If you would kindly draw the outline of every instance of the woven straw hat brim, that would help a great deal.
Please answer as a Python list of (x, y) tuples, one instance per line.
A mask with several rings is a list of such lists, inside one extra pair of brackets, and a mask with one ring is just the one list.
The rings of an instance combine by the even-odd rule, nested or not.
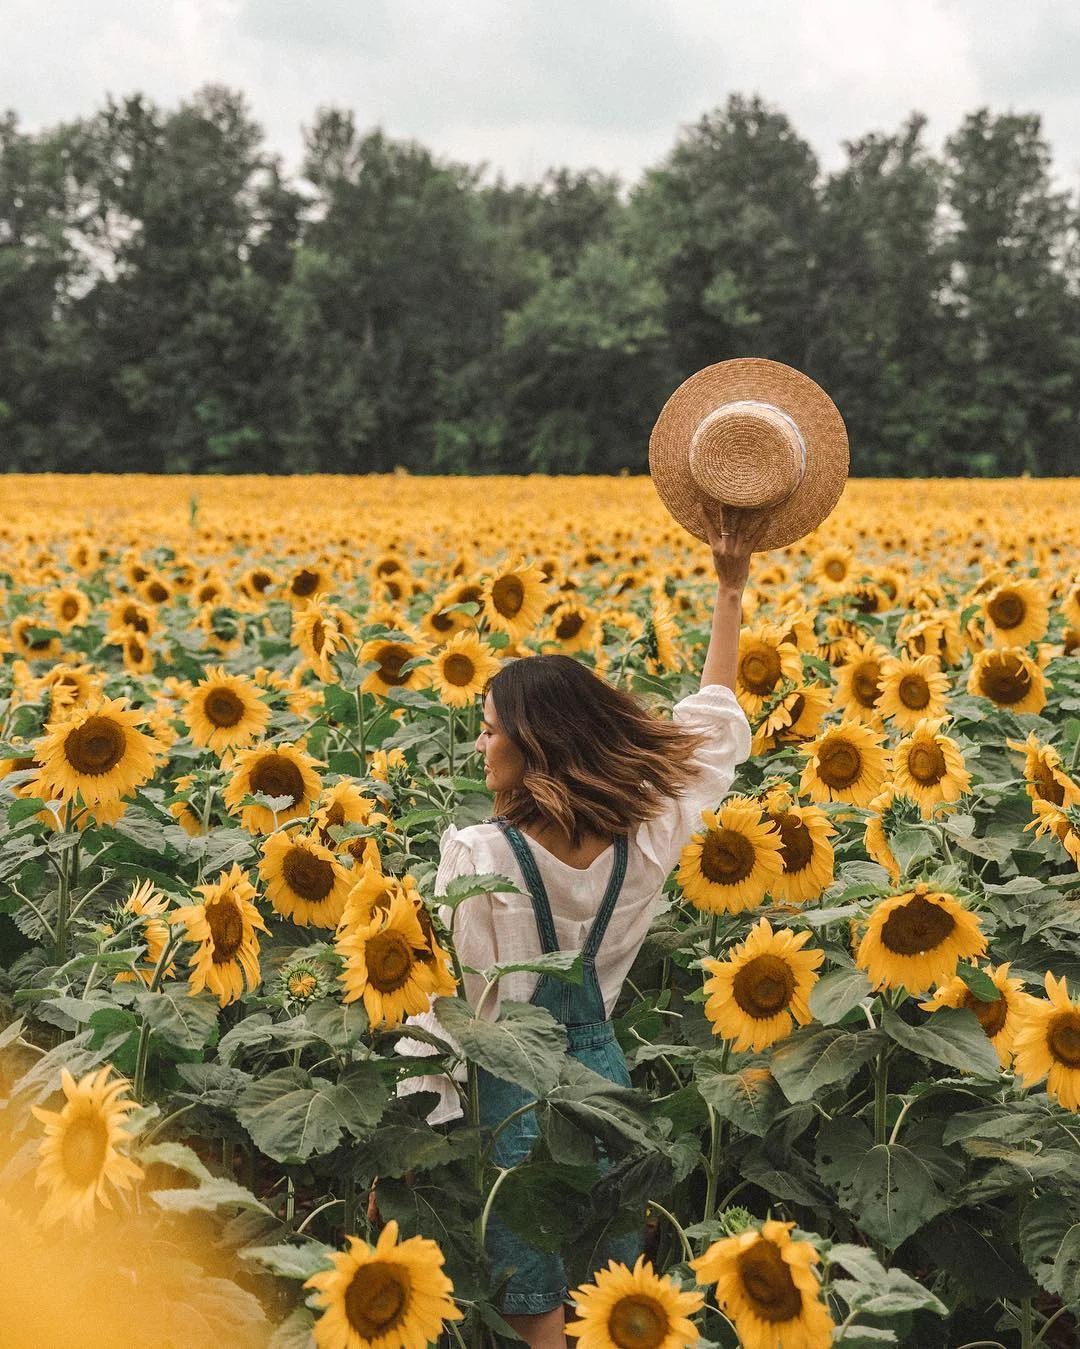
[(789, 366), (768, 359), (742, 358), (716, 363), (693, 374), (666, 401), (651, 434), (649, 452), (650, 471), (657, 491), (671, 515), (698, 539), (707, 540), (702, 514), (703, 493), (690, 470), (689, 452), (693, 435), (702, 420), (726, 404), (745, 400), (771, 404), (787, 414), (799, 428), (806, 447), (806, 467), (801, 481), (789, 498), (768, 510), (770, 520), (754, 551), (763, 551), (783, 547), (810, 533), (834, 509), (847, 480), (849, 459), (847, 433), (842, 419), (831, 399), (813, 380)]

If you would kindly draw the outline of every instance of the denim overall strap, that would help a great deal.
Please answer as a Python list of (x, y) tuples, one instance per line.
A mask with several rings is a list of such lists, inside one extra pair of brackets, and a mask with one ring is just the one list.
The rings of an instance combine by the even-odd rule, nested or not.
[(549, 901), (544, 883), (532, 853), (522, 834), (502, 817), (495, 817), (495, 821), (501, 829), (517, 859), (530, 895), (542, 951), (546, 954), (557, 952), (559, 948)]
[(628, 858), (628, 846), (626, 837), (618, 834), (614, 841), (614, 860), (611, 876), (598, 913), (588, 934), (583, 947), (583, 954), (587, 962), (595, 962), (595, 958), (607, 929), (625, 878)]

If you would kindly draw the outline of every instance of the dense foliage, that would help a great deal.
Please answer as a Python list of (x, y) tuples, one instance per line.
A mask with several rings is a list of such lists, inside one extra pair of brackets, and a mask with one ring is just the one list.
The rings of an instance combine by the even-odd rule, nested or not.
[[(17, 1344), (134, 1344), (337, 1349), (427, 1342), (444, 1322), (459, 1349), (505, 1333), (481, 1240), (492, 1217), (566, 1258), (593, 1345), (776, 1349), (779, 1325), (785, 1346), (1053, 1349), (1075, 1344), (1080, 1303), (1080, 1134), (1080, 582), (1075, 484), (892, 484), (892, 498), (856, 481), (818, 535), (753, 563), (735, 689), (755, 734), (750, 758), (685, 850), (614, 1014), (634, 1086), (618, 1088), (565, 1057), (561, 1028), (543, 1008), (504, 1000), (494, 1020), (458, 996), (453, 915), (512, 884), (499, 876), (459, 877), (440, 908), (432, 892), (441, 830), (482, 820), (492, 809), (472, 746), (483, 679), (503, 659), (562, 650), (640, 695), (661, 716), (696, 684), (711, 613), (710, 565), (640, 479), (485, 480), (483, 513), (438, 480), (398, 477), (241, 480), (228, 498), (197, 480), (12, 478), (0, 598), (0, 1297), (6, 1330)], [(541, 1136), (531, 1157), (504, 1171), (473, 1111), (477, 1067), (531, 1088)], [(403, 1079), (438, 1066), (458, 1069), (465, 1118), (447, 1129), (427, 1123), (433, 1093), (399, 1094)], [(651, 1270), (594, 1271), (601, 1235), (640, 1227), (647, 1212)], [(526, 964), (564, 980), (582, 977), (574, 952)], [(437, 1052), (422, 1062), (398, 1050), (406, 1032)], [(433, 1030), (400, 1025), (436, 997)], [(480, 971), (494, 986), (515, 964)]]
[(1075, 470), (1080, 384), (1080, 274), (1076, 201), (1056, 187), (1037, 115), (971, 113), (935, 155), (917, 114), (895, 133), (870, 134), (848, 145), (846, 164), (826, 175), (787, 117), (757, 100), (736, 96), (683, 131), (669, 155), (634, 184), (556, 168), (535, 185), (510, 185), (476, 167), (437, 161), (423, 146), (357, 128), (348, 112), (321, 110), (308, 130), (300, 181), (289, 181), (237, 93), (210, 87), (174, 111), (133, 96), (74, 123), (29, 135), (11, 114), (0, 120), (0, 425), (6, 470), (205, 472), (466, 471), (636, 472), (644, 468), (648, 433), (662, 400), (691, 371), (720, 359), (755, 354), (802, 368), (831, 392), (849, 425), (857, 474), (1061, 475)]

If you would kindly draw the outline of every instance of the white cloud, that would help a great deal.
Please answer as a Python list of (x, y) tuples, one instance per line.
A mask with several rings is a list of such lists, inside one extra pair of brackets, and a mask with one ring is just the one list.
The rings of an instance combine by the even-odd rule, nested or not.
[(383, 125), (390, 134), (416, 138), (440, 155), (502, 169), (511, 179), (536, 178), (550, 165), (593, 166), (632, 181), (669, 151), (679, 131), (735, 92), (758, 93), (786, 113), (828, 169), (843, 161), (841, 142), (873, 130), (894, 130), (917, 108), (930, 115), (931, 140), (939, 142), (976, 106), (1043, 112), (1060, 171), (1075, 181), (1080, 163), (1080, 123), (1074, 73), (1080, 62), (1080, 32), (1064, 0), (957, 0), (760, 0), (752, 7), (726, 0), (254, 0), (97, 0), (0, 0), (0, 82), (5, 100), (32, 129), (96, 110), (106, 97), (139, 91), (170, 105), (211, 80), (242, 90), (291, 168), (300, 162), (300, 130), (323, 104), (353, 108), (360, 127)]

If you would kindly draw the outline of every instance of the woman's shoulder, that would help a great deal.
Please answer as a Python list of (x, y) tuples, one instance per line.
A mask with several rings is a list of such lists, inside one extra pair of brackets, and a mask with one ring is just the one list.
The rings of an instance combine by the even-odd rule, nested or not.
[(462, 863), (475, 858), (482, 858), (490, 854), (493, 847), (497, 848), (503, 836), (497, 824), (491, 819), (459, 828), (450, 824), (440, 836), (440, 857), (445, 862), (450, 859)]

